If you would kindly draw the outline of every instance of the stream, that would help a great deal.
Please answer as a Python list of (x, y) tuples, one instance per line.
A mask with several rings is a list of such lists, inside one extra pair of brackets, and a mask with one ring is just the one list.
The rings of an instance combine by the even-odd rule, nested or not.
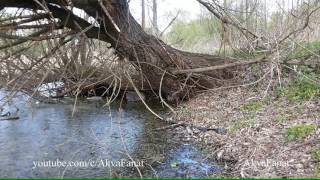
[[(75, 99), (65, 99), (60, 103), (48, 104), (31, 101), (24, 95), (20, 95), (13, 98), (12, 102), (4, 107), (2, 113), (9, 112), (20, 118), (16, 120), (0, 120), (0, 178), (42, 178), (49, 177), (53, 178), (88, 177), (102, 178), (107, 177), (181, 177), (202, 178), (222, 171), (216, 164), (205, 159), (205, 155), (197, 147), (179, 139), (172, 129), (158, 131), (154, 130), (169, 125), (157, 119), (139, 102), (130, 102), (120, 112), (116, 103), (110, 107), (102, 107), (106, 103), (102, 100), (92, 101), (84, 99), (78, 100), (75, 107)], [(163, 108), (158, 105), (150, 105), (158, 113), (164, 112)], [(5, 91), (0, 91), (0, 100), (6, 95)]]

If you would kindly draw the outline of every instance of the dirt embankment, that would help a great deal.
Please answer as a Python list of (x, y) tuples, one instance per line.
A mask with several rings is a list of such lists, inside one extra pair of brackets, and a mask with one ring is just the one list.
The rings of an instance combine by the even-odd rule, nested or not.
[(192, 126), (198, 126), (211, 128), (226, 129), (227, 133), (221, 133), (214, 131), (201, 131), (191, 128), (187, 131), (195, 141), (205, 142), (206, 146), (205, 148), (209, 153), (211, 158), (223, 163), (227, 171), (223, 176), (240, 177), (320, 177), (320, 89), (318, 85), (314, 86), (303, 82), (291, 82), (284, 88), (275, 90), (266, 94), (264, 89), (256, 90), (259, 88), (235, 88), (221, 91), (207, 92), (196, 97), (178, 108), (174, 119)]

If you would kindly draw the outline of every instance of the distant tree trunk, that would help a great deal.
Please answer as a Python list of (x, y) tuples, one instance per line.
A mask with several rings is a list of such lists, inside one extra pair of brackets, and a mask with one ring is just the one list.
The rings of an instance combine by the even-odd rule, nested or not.
[[(239, 20), (241, 24), (245, 24), (245, 3), (244, 1), (246, 0), (240, 0), (239, 5), (239, 13), (238, 11), (239, 16)], [(236, 38), (238, 39), (234, 39), (238, 41), (237, 45), (238, 44), (240, 44), (238, 45), (243, 46), (243, 43), (242, 38)], [(237, 35), (237, 37), (242, 35), (238, 34), (241, 32), (238, 32)]]
[[(5, 64), (6, 68), (5, 66), (7, 72), (3, 74), (7, 74), (6, 80), (8, 81), (12, 80), (12, 74), (10, 60), (9, 62), (6, 58), (5, 60)], [(9, 52), (6, 48), (3, 53), (4, 53), (5, 57), (10, 57), (10, 50)], [(11, 43), (9, 42), (5, 39), (3, 40), (6, 44)]]
[[(245, 19), (246, 29), (249, 30), (250, 30), (250, 19), (249, 10), (250, 6), (249, 8), (250, 5), (249, 0), (245, 0)], [(247, 35), (248, 37), (248, 33), (247, 31)]]
[[(227, 24), (224, 23), (224, 22), (220, 22), (222, 23), (222, 28), (223, 30), (222, 35), (223, 51), (223, 55), (225, 58), (226, 54), (226, 46), (229, 41), (230, 36), (229, 33), (228, 29)], [(224, 0), (223, 4), (224, 8), (224, 10), (227, 17), (228, 15), (228, 1), (226, 0)]]
[(259, 7), (258, 9), (259, 5), (259, 2), (256, 2), (255, 6), (257, 6), (253, 8), (252, 11), (255, 11), (253, 12), (254, 20), (254, 24), (255, 22), (254, 27), (255, 28), (251, 31), (256, 32), (258, 32), (258, 28), (259, 18), (260, 14), (259, 16)]
[(153, 30), (155, 35), (158, 35), (159, 34), (158, 21), (158, 4), (157, 0), (153, 0), (153, 12), (152, 10), (153, 14), (153, 23), (152, 21), (153, 25)]
[(224, 6), (225, 10), (227, 10), (228, 2), (227, 0), (224, 0)]
[(146, 15), (145, 10), (145, 0), (141, 0), (141, 4), (142, 2), (141, 6), (142, 10), (141, 25), (143, 30), (147, 29), (146, 28), (146, 21), (145, 23), (146, 18), (145, 13)]
[(240, 15), (240, 21), (241, 23), (245, 22), (245, 16), (244, 18), (245, 12), (245, 8), (244, 1), (246, 0), (241, 0), (239, 9), (240, 13), (239, 17)]
[(267, 8), (268, 4), (267, 6), (267, 0), (265, 0), (264, 3), (264, 28), (265, 34), (267, 32), (268, 26), (268, 6)]

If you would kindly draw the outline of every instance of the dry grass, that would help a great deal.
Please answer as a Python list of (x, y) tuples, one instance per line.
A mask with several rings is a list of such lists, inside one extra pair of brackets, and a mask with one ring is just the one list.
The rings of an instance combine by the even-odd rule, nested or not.
[[(211, 158), (226, 163), (226, 176), (238, 177), (317, 177), (319, 162), (314, 155), (315, 149), (319, 148), (320, 140), (320, 97), (315, 97), (305, 101), (293, 101), (284, 95), (274, 92), (262, 100), (263, 92), (254, 88), (234, 88), (224, 91), (210, 92), (202, 94), (180, 107), (176, 117), (177, 121), (183, 121), (193, 125), (228, 129), (228, 134), (222, 135), (211, 131), (199, 133), (194, 136), (197, 141), (205, 142), (207, 146), (206, 149), (210, 152)], [(298, 137), (287, 140), (288, 133), (294, 134)], [(312, 127), (312, 131), (307, 128), (303, 129), (303, 127)]]

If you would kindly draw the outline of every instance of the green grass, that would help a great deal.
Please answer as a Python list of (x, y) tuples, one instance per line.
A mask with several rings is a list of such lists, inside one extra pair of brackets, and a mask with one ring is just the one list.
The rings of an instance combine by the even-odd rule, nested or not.
[(290, 84), (286, 87), (279, 90), (279, 92), (280, 96), (284, 96), (288, 98), (291, 101), (304, 101), (309, 100), (314, 97), (319, 97), (320, 95), (320, 85), (305, 78), (298, 78), (300, 79), (296, 80)]
[(291, 127), (286, 130), (285, 137), (287, 141), (290, 141), (299, 140), (303, 139), (312, 134), (316, 131), (317, 127), (316, 125), (312, 124), (304, 124), (300, 125), (296, 125)]
[(282, 124), (286, 122), (290, 119), (290, 115), (283, 113), (284, 114), (279, 114), (276, 118), (277, 122), (280, 124)]
[[(291, 60), (297, 59), (300, 61), (309, 60), (310, 58), (315, 60), (310, 61), (316, 61), (319, 59), (320, 53), (320, 41), (315, 41), (311, 42), (302, 42), (298, 44), (296, 43), (288, 44), (288, 48), (289, 47), (292, 49), (291, 54), (288, 55), (288, 60), (293, 59)], [(315, 65), (305, 66), (299, 66), (298, 65), (297, 70), (305, 74), (312, 74), (316, 77), (319, 77), (320, 70), (320, 66), (315, 64), (318, 64), (316, 63), (310, 63)]]
[(234, 124), (231, 128), (231, 132), (236, 132), (238, 130), (245, 128), (251, 128), (256, 124), (256, 120), (257, 121), (255, 116), (248, 116), (250, 117), (246, 117), (242, 119), (241, 119)]
[(256, 112), (260, 110), (262, 108), (263, 104), (261, 101), (254, 101), (256, 102), (251, 102), (247, 104), (241, 106), (240, 109), (242, 112)]
[(237, 132), (235, 131), (245, 128), (251, 128), (256, 125), (257, 119), (256, 114), (263, 106), (263, 102), (259, 101), (254, 101), (243, 105), (240, 107), (240, 111), (243, 112), (244, 117), (238, 121), (234, 123), (235, 124), (231, 127), (231, 131), (233, 132)]
[(265, 54), (266, 53), (261, 50), (263, 49), (257, 49), (253, 51), (243, 50), (235, 50), (232, 55), (234, 57), (235, 57), (243, 59), (250, 59), (259, 57), (263, 57)]
[(293, 50), (292, 49), (292, 54), (288, 57), (291, 59), (299, 59), (308, 56), (314, 56), (316, 54), (320, 55), (320, 41), (315, 41), (313, 42), (308, 42), (297, 44), (292, 44)]
[(312, 154), (313, 154), (314, 159), (316, 159), (316, 161), (320, 162), (320, 149), (319, 148), (314, 150), (313, 150)]

